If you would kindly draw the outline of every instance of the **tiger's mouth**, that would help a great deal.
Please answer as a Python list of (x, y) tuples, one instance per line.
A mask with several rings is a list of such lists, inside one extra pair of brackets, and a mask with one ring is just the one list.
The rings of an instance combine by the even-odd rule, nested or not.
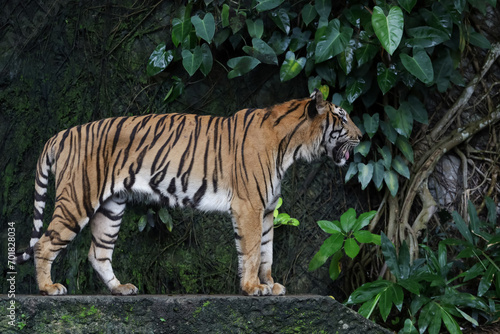
[(336, 147), (334, 147), (330, 153), (330, 155), (336, 165), (341, 166), (345, 165), (351, 155), (350, 153), (359, 143), (359, 141), (353, 142), (355, 141), (347, 141)]

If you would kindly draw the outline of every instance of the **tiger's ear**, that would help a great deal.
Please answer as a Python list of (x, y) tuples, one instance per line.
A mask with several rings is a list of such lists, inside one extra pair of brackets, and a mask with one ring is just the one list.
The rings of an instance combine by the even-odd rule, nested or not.
[(311, 100), (312, 100), (308, 108), (308, 115), (312, 118), (318, 114), (324, 114), (326, 110), (326, 102), (323, 98), (323, 95), (321, 91), (320, 91), (316, 88), (312, 93), (310, 96)]

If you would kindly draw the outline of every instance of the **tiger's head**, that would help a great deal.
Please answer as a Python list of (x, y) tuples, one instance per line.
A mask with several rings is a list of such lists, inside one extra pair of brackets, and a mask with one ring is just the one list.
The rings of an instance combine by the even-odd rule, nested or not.
[(324, 150), (323, 154), (330, 156), (336, 165), (343, 166), (349, 158), (351, 150), (355, 148), (360, 142), (362, 136), (361, 132), (351, 119), (349, 115), (344, 109), (324, 100), (323, 95), (319, 90), (315, 89), (311, 96), (312, 101), (309, 107), (309, 113), (316, 113), (323, 116), (325, 119), (323, 137), (321, 142), (321, 146)]

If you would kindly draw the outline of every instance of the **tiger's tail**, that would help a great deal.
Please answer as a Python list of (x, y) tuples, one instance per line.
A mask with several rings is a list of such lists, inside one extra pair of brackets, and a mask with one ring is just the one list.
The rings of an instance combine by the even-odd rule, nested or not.
[(54, 157), (52, 147), (52, 139), (46, 143), (43, 151), (38, 160), (37, 164), (35, 182), (34, 207), (34, 214), (33, 227), (29, 246), (23, 253), (18, 255), (15, 259), (16, 264), (21, 264), (29, 260), (33, 256), (35, 244), (39, 241), (43, 233), (42, 229), (43, 227), (43, 214), (46, 203), (47, 195), (47, 189), (51, 167), (54, 161)]

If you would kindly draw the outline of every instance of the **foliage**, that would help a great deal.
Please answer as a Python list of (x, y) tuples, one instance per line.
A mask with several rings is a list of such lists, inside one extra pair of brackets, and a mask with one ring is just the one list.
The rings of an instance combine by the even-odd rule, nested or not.
[[(417, 333), (417, 328), (420, 333), (427, 331), (431, 334), (439, 333), (443, 324), (450, 333), (462, 333), (458, 321), (464, 319), (477, 326), (481, 318), (491, 321), (497, 319), (500, 312), (500, 304), (492, 299), (482, 298), (488, 296), (498, 298), (498, 276), (500, 272), (496, 263), (500, 260), (499, 244), (500, 240), (500, 230), (496, 225), (496, 210), (494, 202), (487, 199), (489, 213), (487, 221), (480, 221), (473, 205), (469, 202), (470, 226), (466, 225), (462, 217), (455, 212), (453, 216), (457, 227), (464, 239), (447, 239), (440, 242), (436, 252), (426, 245), (421, 245), (422, 257), (411, 263), (408, 245), (404, 242), (399, 249), (399, 254), (386, 235), (382, 234), (381, 245), (386, 264), (394, 276), (394, 281), (382, 279), (365, 284), (353, 292), (346, 303), (351, 304), (360, 304), (359, 313), (368, 318), (375, 316), (374, 309), (379, 308), (380, 316), (385, 323), (390, 316), (393, 304), (405, 317), (404, 324), (399, 323), (400, 333)], [(452, 261), (448, 260), (447, 246), (453, 246), (461, 252)], [(474, 280), (479, 281), (476, 295), (465, 291), (475, 291)], [(496, 291), (490, 290), (494, 276), (496, 280)], [(460, 261), (465, 258), (475, 258), (473, 262)], [(491, 235), (485, 230), (494, 231)], [(471, 287), (464, 287), (472, 282)]]
[(281, 197), (280, 197), (273, 213), (274, 221), (273, 219), (273, 224), (275, 228), (279, 227), (283, 225), (299, 226), (299, 221), (295, 218), (291, 218), (289, 214), (285, 213), (279, 213), (278, 209), (282, 206), (283, 201)]
[(356, 211), (352, 208), (342, 214), (339, 221), (330, 221), (322, 220), (317, 222), (321, 229), (327, 233), (332, 234), (324, 242), (309, 264), (309, 271), (315, 270), (321, 266), (332, 256), (329, 269), (329, 273), (332, 280), (336, 280), (339, 276), (341, 271), (340, 261), (345, 253), (340, 250), (343, 248), (346, 255), (352, 259), (356, 257), (360, 251), (360, 247), (358, 242), (362, 244), (367, 243), (373, 243), (380, 246), (380, 236), (373, 234), (369, 231), (361, 229), (367, 226), (375, 215), (377, 211), (372, 211), (361, 214), (356, 219)]

